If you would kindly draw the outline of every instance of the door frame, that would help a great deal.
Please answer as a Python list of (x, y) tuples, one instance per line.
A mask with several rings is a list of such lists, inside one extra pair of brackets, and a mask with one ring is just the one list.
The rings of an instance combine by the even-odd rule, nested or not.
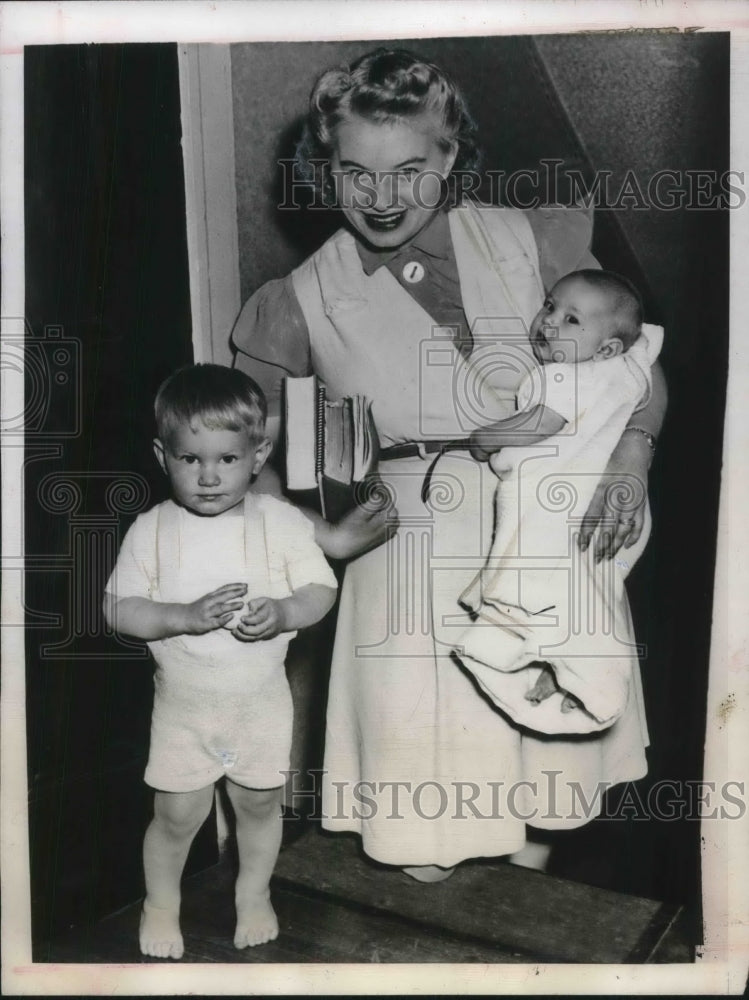
[(241, 306), (230, 45), (189, 44), (178, 46), (186, 210), (194, 357), (194, 361), (230, 365), (232, 361), (229, 336)]

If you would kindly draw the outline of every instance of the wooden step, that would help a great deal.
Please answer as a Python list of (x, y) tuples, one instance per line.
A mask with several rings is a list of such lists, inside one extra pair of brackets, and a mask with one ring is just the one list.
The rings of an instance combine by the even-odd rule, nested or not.
[[(301, 839), (281, 852), (273, 882), (273, 898), (280, 924), (280, 938), (262, 947), (237, 951), (233, 946), (233, 865), (227, 860), (184, 881), (182, 919), (185, 942), (185, 963), (300, 963), (381, 962), (520, 963), (532, 961), (611, 963), (657, 961), (689, 961), (683, 945), (665, 944), (679, 908), (563, 880), (495, 861), (464, 862), (448, 881), (431, 886), (417, 883), (396, 869), (375, 864), (363, 856), (356, 836), (325, 834), (314, 826)], [(136, 902), (90, 928), (78, 928), (56, 943), (35, 949), (36, 962), (140, 963), (146, 961), (138, 952), (137, 937), (140, 904)]]
[(646, 962), (673, 919), (678, 907), (564, 880), (495, 860), (480, 860), (462, 863), (449, 880), (428, 886), (414, 881), (398, 870), (377, 864), (363, 857), (356, 835), (327, 834), (316, 828), (281, 853), (275, 876), (284, 884), (326, 895), (350, 906), (357, 905), (419, 923), (426, 933), (437, 932), (468, 940), (475, 940), (538, 961), (607, 963)]

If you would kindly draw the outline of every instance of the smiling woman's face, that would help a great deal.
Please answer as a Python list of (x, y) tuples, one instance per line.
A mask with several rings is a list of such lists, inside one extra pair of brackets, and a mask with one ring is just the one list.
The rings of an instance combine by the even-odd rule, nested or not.
[(381, 249), (394, 249), (406, 242), (424, 228), (439, 205), (441, 193), (441, 179), (449, 174), (457, 149), (446, 152), (438, 144), (432, 120), (426, 117), (412, 118), (386, 123), (377, 123), (352, 115), (337, 125), (331, 159), (339, 204), (349, 223), (371, 246)]

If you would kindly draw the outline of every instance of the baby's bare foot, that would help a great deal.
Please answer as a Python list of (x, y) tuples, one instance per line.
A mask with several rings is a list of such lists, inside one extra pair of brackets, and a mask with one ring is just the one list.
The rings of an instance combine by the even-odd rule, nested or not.
[(559, 690), (555, 680), (554, 673), (548, 665), (543, 664), (542, 669), (533, 687), (524, 695), (525, 699), (536, 705), (549, 697)]
[(576, 709), (583, 709), (583, 703), (578, 698), (568, 693), (566, 693), (563, 699), (561, 707), (561, 712), (566, 714)]
[(180, 931), (178, 911), (155, 907), (144, 901), (140, 924), (139, 940), (141, 953), (151, 957), (180, 959), (184, 952), (183, 938)]
[(270, 901), (270, 894), (268, 890), (260, 894), (238, 891), (236, 897), (237, 923), (234, 941), (235, 947), (239, 949), (260, 945), (275, 939), (278, 935), (279, 930), (277, 917)]

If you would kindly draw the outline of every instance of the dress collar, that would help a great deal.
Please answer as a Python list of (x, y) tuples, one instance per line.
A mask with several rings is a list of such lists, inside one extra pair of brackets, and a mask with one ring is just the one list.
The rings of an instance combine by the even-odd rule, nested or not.
[(448, 220), (446, 211), (437, 211), (431, 221), (407, 243), (393, 250), (373, 250), (357, 239), (356, 246), (365, 275), (370, 276), (379, 268), (402, 256), (408, 255), (413, 249), (417, 249), (436, 259), (449, 259), (451, 252), (451, 240)]

